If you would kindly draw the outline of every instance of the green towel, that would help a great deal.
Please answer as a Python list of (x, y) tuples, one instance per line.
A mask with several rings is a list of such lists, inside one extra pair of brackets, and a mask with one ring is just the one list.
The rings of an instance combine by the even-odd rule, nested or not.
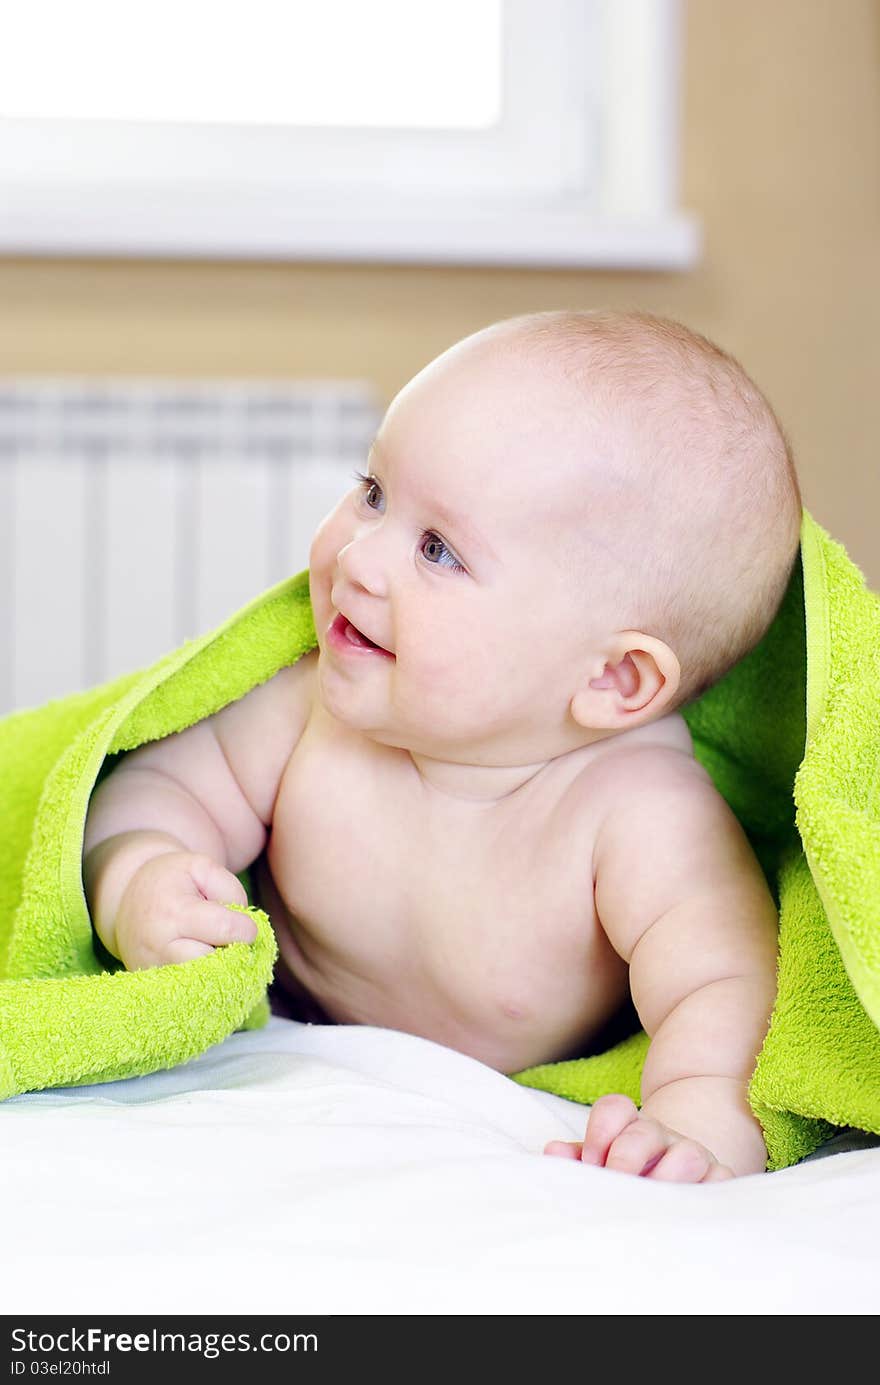
[(112, 1080), (176, 1066), (241, 1028), (255, 1027), (268, 1018), (266, 994), (277, 952), (267, 915), (251, 908), (259, 932), (255, 944), (234, 944), (187, 963), (127, 973), (108, 955), (93, 933), (82, 886), (81, 853), (88, 799), (99, 776), (112, 766), (114, 756), (199, 721), (294, 661), (315, 644), (306, 572), (266, 592), (215, 631), (176, 650), (143, 672), (0, 719), (0, 1099), (29, 1090)]
[[(771, 1025), (751, 1083), (750, 1099), (767, 1135), (771, 1169), (794, 1163), (842, 1125), (880, 1132), (880, 745), (875, 729), (880, 708), (880, 604), (844, 551), (804, 512), (799, 562), (776, 620), (760, 646), (686, 712), (698, 757), (743, 824), (769, 880), (781, 914), (779, 991)], [(40, 1088), (116, 1079), (179, 1064), (240, 1028), (263, 1022), (276, 949), (267, 918), (256, 909), (257, 943), (232, 945), (190, 962), (128, 974), (117, 967), (92, 934), (81, 882), (82, 836), (90, 791), (121, 752), (188, 726), (237, 698), (315, 645), (307, 573), (301, 573), (260, 596), (215, 631), (174, 651), (149, 669), (0, 720), (0, 1097)], [(608, 1091), (627, 1091), (636, 1101), (647, 1038), (638, 1033), (606, 1053), (517, 1073), (519, 1082), (589, 1103)]]

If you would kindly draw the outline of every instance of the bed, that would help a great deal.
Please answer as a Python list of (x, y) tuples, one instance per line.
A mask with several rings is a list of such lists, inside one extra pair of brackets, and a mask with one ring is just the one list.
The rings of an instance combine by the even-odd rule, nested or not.
[(127, 1081), (25, 1094), (0, 1105), (7, 1205), (1, 1294), (5, 1313), (283, 1314), (874, 1314), (880, 1221), (880, 1141), (846, 1131), (798, 1167), (710, 1186), (668, 1186), (541, 1155), (546, 1140), (581, 1135), (585, 1108), (518, 1084), (458, 1052), (404, 1033), (368, 1027), (307, 1025), (273, 1016), (264, 1029), (235, 1034), (182, 1067)]

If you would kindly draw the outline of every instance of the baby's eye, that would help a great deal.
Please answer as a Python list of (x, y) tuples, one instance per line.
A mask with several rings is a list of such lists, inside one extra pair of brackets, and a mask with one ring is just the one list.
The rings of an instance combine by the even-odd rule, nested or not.
[(423, 537), (421, 550), (427, 561), (433, 565), (446, 567), (453, 571), (464, 571), (462, 563), (461, 565), (440, 537), (428, 531)]
[(381, 489), (378, 484), (373, 478), (355, 470), (354, 477), (359, 484), (360, 490), (365, 502), (369, 508), (373, 509), (377, 507), (377, 496), (381, 496)]

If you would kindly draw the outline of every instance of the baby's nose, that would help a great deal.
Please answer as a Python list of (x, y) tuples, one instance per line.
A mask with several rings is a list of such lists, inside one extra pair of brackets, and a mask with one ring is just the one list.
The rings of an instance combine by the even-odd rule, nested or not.
[(384, 595), (387, 589), (387, 576), (385, 572), (385, 565), (379, 546), (375, 541), (375, 532), (354, 537), (339, 550), (337, 557), (337, 568), (348, 582), (376, 595)]

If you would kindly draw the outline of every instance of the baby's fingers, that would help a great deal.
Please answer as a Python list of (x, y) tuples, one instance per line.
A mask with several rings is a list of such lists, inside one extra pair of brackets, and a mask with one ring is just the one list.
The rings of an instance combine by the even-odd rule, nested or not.
[(211, 945), (206, 950), (236, 942), (253, 943), (257, 936), (257, 927), (252, 917), (237, 910), (228, 909), (222, 904), (204, 900), (186, 910), (179, 922), (178, 941), (188, 940)]
[(673, 1142), (647, 1175), (651, 1180), (687, 1183), (698, 1183), (706, 1181), (715, 1181), (716, 1176), (710, 1179), (713, 1169), (720, 1169), (710, 1151), (695, 1141), (683, 1138)]
[(582, 1150), (582, 1143), (556, 1140), (547, 1143), (544, 1148), (543, 1153), (547, 1155), (577, 1160), (581, 1160)]
[(202, 956), (211, 954), (214, 950), (212, 946), (186, 938), (179, 938), (169, 942), (166, 947), (162, 962), (175, 963), (187, 962)]
[(244, 888), (238, 878), (218, 862), (207, 855), (193, 854), (189, 859), (188, 869), (191, 878), (204, 898), (221, 903), (228, 902), (246, 906), (248, 902)]
[(736, 1176), (732, 1169), (727, 1166), (717, 1163), (713, 1163), (705, 1176), (702, 1180), (703, 1183), (708, 1183), (720, 1181), (726, 1181), (735, 1178)]
[(648, 1176), (662, 1160), (672, 1141), (671, 1133), (658, 1123), (643, 1116), (625, 1128), (614, 1141), (606, 1157), (605, 1164), (606, 1168), (641, 1176)]
[(626, 1128), (639, 1119), (638, 1109), (630, 1099), (620, 1094), (613, 1094), (597, 1099), (590, 1112), (580, 1157), (585, 1164), (605, 1165), (610, 1148)]

